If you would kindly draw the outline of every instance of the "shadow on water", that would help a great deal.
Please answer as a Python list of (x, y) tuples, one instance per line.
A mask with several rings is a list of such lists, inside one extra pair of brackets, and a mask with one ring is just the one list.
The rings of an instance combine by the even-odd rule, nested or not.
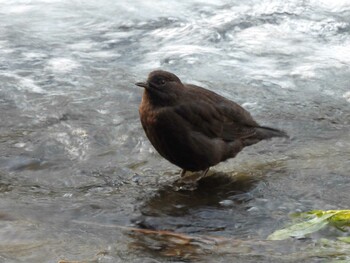
[(259, 180), (248, 174), (242, 173), (236, 175), (232, 175), (220, 172), (215, 172), (201, 179), (197, 184), (195, 190), (181, 190), (179, 180), (175, 181), (172, 185), (166, 186), (159, 190), (157, 194), (146, 203), (142, 210), (143, 213), (149, 215), (159, 215), (164, 214), (176, 216), (184, 216), (189, 213), (193, 209), (200, 207), (217, 208), (222, 207), (222, 200), (229, 199), (238, 204), (245, 201), (248, 201), (251, 197), (250, 191), (252, 191)]
[[(182, 190), (178, 188), (179, 180), (163, 187), (141, 205), (140, 209), (141, 215), (131, 221), (137, 228), (133, 232), (129, 233), (133, 240), (130, 244), (130, 247), (139, 251), (146, 251), (159, 256), (174, 257), (183, 260), (193, 260), (197, 259), (199, 255), (204, 255), (212, 252), (213, 247), (222, 242), (226, 243), (226, 238), (222, 237), (215, 238), (211, 235), (224, 236), (227, 230), (237, 228), (236, 220), (232, 219), (234, 213), (243, 219), (246, 215), (247, 203), (254, 198), (259, 188), (261, 178), (258, 176), (254, 176), (246, 172), (234, 173), (234, 174), (210, 171), (208, 176), (201, 179), (194, 190)], [(208, 232), (210, 236), (206, 236)]]
[[(188, 225), (195, 225), (203, 219), (202, 223), (202, 227), (186, 228), (187, 232), (197, 232), (201, 229), (208, 229), (212, 221), (218, 222), (215, 218), (222, 214), (222, 220), (232, 223), (232, 214), (243, 213), (252, 206), (248, 203), (261, 195), (261, 189), (265, 187), (265, 175), (274, 173), (285, 174), (285, 162), (276, 160), (271, 162), (267, 162), (263, 164), (247, 164), (247, 170), (242, 164), (240, 171), (227, 173), (210, 170), (207, 176), (199, 180), (193, 190), (183, 190), (184, 183), (180, 180), (175, 180), (172, 184), (163, 186), (155, 193), (150, 197), (146, 199), (140, 207), (141, 216), (133, 221), (137, 226), (152, 229), (180, 229), (185, 226), (184, 222), (188, 221)], [(192, 221), (195, 217), (195, 222)], [(162, 223), (158, 222), (159, 219)]]

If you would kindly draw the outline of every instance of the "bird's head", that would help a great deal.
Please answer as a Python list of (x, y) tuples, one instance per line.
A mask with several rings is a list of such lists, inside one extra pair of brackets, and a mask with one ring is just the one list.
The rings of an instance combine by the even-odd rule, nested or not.
[(153, 103), (162, 104), (166, 105), (174, 102), (178, 98), (179, 98), (182, 91), (184, 87), (179, 78), (175, 74), (165, 71), (157, 70), (150, 73), (146, 82), (139, 82), (134, 84), (138, 86), (145, 88), (145, 91), (151, 99)]

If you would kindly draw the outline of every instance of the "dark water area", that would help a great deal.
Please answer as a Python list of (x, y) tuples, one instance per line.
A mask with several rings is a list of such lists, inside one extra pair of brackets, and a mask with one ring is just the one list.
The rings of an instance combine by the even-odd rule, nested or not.
[[(350, 209), (350, 4), (347, 0), (233, 1), (218, 0), (198, 1), (98, 1), (35, 0), (31, 1), (0, 1), (0, 262), (58, 262), (62, 260), (89, 262), (344, 262), (350, 259), (350, 247), (345, 244), (323, 244), (324, 237), (335, 242), (337, 236), (345, 235), (338, 230), (328, 229), (300, 240), (292, 239), (281, 242), (266, 241), (267, 236), (289, 223), (291, 213), (320, 209)], [(237, 102), (246, 108), (260, 124), (286, 130), (292, 139), (276, 139), (248, 147), (235, 158), (212, 168), (209, 176), (200, 181), (194, 191), (180, 190), (176, 184), (181, 170), (160, 157), (147, 140), (140, 124), (137, 110), (143, 91), (133, 83), (145, 80), (149, 72), (158, 68), (174, 72), (185, 82), (201, 85)], [(168, 233), (176, 233), (193, 238), (190, 242)], [(155, 232), (134, 231), (130, 228), (145, 229)], [(156, 231), (170, 231), (162, 235)]]

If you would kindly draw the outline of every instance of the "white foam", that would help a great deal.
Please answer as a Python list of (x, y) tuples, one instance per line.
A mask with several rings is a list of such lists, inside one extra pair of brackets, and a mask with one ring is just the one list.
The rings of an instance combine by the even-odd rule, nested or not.
[(303, 79), (307, 79), (312, 78), (316, 76), (315, 69), (315, 65), (311, 63), (312, 64), (308, 64), (304, 63), (304, 64), (297, 66), (290, 72), (291, 77), (292, 76), (298, 76)]
[(8, 14), (22, 14), (27, 12), (33, 9), (33, 6), (29, 5), (20, 5), (22, 4), (18, 5), (11, 6), (3, 10)]
[(95, 52), (91, 52), (90, 55), (91, 55), (98, 58), (114, 58), (122, 56), (118, 53), (109, 51), (97, 51)]
[(110, 112), (109, 110), (103, 109), (97, 109), (97, 112), (104, 115), (107, 114), (111, 113)]
[(151, 57), (152, 56), (156, 54), (160, 54), (175, 55), (180, 57), (184, 57), (188, 55), (208, 53), (213, 53), (220, 54), (220, 52), (217, 48), (213, 47), (208, 47), (196, 45), (176, 44), (174, 45), (168, 45), (161, 48), (158, 51), (151, 53)]
[(350, 1), (348, 0), (311, 0), (310, 3), (310, 4), (315, 6), (316, 7), (321, 7), (328, 10), (328, 11), (337, 12), (341, 11), (350, 10)]
[(30, 92), (41, 93), (46, 93), (44, 92), (46, 91), (36, 84), (34, 80), (28, 77), (22, 77), (14, 73), (10, 72), (2, 72), (4, 73), (0, 73), (1, 76), (7, 77), (14, 80), (18, 81), (18, 85), (17, 86), (18, 90), (25, 90)]
[(19, 84), (21, 88), (32, 92), (39, 93), (45, 93), (45, 90), (44, 90), (39, 86), (35, 84), (34, 80), (30, 79), (31, 78), (20, 77), (19, 80)]
[(27, 53), (23, 53), (23, 57), (27, 60), (38, 59), (42, 59), (46, 57), (47, 57), (47, 55), (42, 53), (32, 52), (25, 52)]
[(285, 1), (275, 0), (271, 0), (269, 1), (258, 1), (258, 4), (257, 4), (252, 7), (251, 13), (254, 17), (255, 16), (263, 14), (267, 14), (267, 15), (275, 13), (288, 13), (299, 14), (305, 11), (305, 8), (301, 5), (300, 5), (299, 1)]
[[(9, 48), (9, 42), (6, 40), (0, 40), (0, 55), (1, 53), (6, 54), (8, 54), (14, 52), (14, 49)], [(1, 34), (1, 30), (0, 32)]]
[(325, 46), (317, 50), (316, 55), (318, 57), (322, 57), (325, 62), (329, 62), (327, 63), (329, 67), (341, 67), (345, 65), (343, 64), (348, 64), (349, 67), (350, 65), (350, 40), (341, 44), (335, 44), (330, 47)]
[(74, 128), (69, 125), (65, 126), (70, 130), (70, 134), (69, 132), (58, 132), (53, 134), (54, 138), (63, 145), (70, 158), (73, 159), (77, 158), (81, 160), (84, 160), (88, 151), (90, 146), (88, 140), (89, 135), (87, 131), (81, 128)]
[(350, 104), (350, 91), (349, 91), (345, 93), (344, 92), (343, 96)]
[[(295, 21), (288, 20), (278, 25), (262, 25), (248, 28), (237, 33), (233, 44), (239, 43), (240, 48), (250, 54), (254, 54), (259, 55), (254, 59), (254, 64), (251, 68), (255, 76), (259, 74), (266, 74), (275, 78), (283, 77), (283, 75), (298, 76), (305, 79), (316, 77), (319, 69), (335, 68), (339, 68), (350, 65), (350, 39), (343, 36), (339, 36), (338, 30), (342, 28), (346, 28), (347, 23), (337, 21), (333, 19), (327, 19), (319, 21), (313, 21), (303, 19)], [(280, 68), (278, 61), (278, 57), (266, 58), (265, 53), (278, 53), (290, 56), (294, 59), (299, 56), (300, 58), (293, 63), (293, 68), (288, 72)], [(319, 41), (320, 34), (328, 40), (324, 42)], [(245, 63), (243, 66), (247, 70), (251, 69), (249, 63)], [(263, 53), (263, 57), (259, 56)]]
[(81, 65), (77, 62), (69, 58), (54, 58), (48, 61), (48, 68), (53, 71), (55, 72), (62, 73), (66, 73), (71, 71), (75, 69), (80, 67)]
[(70, 48), (74, 50), (83, 51), (87, 51), (91, 50), (94, 46), (95, 45), (91, 42), (87, 42), (88, 41), (84, 42), (80, 42), (69, 45)]

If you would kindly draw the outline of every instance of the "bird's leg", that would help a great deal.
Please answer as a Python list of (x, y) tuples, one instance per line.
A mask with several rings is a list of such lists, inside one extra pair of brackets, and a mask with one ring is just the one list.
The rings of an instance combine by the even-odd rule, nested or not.
[(208, 168), (204, 170), (203, 170), (200, 176), (197, 180), (197, 181), (204, 177), (205, 177), (209, 170), (209, 168)]
[(209, 166), (207, 169), (202, 172), (202, 177), (206, 176), (207, 172), (208, 174), (209, 168)]
[(181, 178), (184, 177), (187, 171), (184, 169), (183, 169), (181, 173)]

